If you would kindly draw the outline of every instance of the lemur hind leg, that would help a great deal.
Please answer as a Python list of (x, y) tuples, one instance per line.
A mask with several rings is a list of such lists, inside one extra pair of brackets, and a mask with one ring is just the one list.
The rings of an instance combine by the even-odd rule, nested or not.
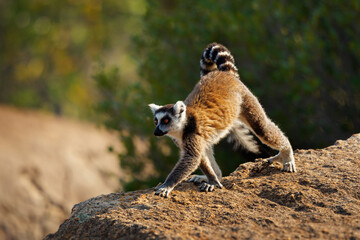
[(190, 182), (194, 182), (196, 184), (202, 183), (200, 190), (203, 191), (208, 192), (213, 191), (216, 186), (220, 187), (221, 188), (223, 187), (221, 183), (220, 182), (222, 175), (222, 173), (217, 163), (216, 162), (214, 157), (212, 148), (208, 148), (203, 156), (201, 160), (200, 167), (200, 168), (205, 175), (196, 175), (189, 180)]
[(283, 166), (282, 171), (292, 172), (296, 172), (295, 162), (291, 145), (288, 139), (279, 128), (277, 125), (276, 125), (267, 117), (265, 112), (255, 96), (253, 96), (250, 92), (243, 97), (243, 101), (241, 107), (240, 120), (244, 122), (254, 133), (263, 143), (269, 146), (274, 149), (280, 151), (277, 155), (269, 159), (269, 162), (278, 161), (282, 162)]

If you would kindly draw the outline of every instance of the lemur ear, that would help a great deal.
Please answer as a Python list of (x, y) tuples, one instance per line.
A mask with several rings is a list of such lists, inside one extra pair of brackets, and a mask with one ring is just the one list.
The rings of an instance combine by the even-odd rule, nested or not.
[(183, 101), (177, 101), (175, 105), (174, 104), (173, 108), (176, 114), (181, 114), (186, 111), (186, 106)]
[(157, 110), (162, 106), (157, 105), (152, 103), (153, 104), (150, 104), (148, 105), (152, 111), (153, 113), (154, 115), (156, 111)]

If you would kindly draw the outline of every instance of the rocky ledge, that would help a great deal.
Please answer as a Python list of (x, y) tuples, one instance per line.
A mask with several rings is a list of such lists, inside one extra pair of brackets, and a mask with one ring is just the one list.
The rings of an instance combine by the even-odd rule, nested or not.
[(55, 239), (289, 239), (315, 238), (320, 239), (360, 239), (360, 134), (356, 134), (345, 141), (339, 140), (334, 145), (324, 149), (312, 150), (299, 150), (295, 151), (298, 173), (284, 173), (280, 171), (280, 165), (275, 164), (268, 166), (264, 160), (242, 164), (229, 176), (221, 179), (225, 189), (218, 189), (210, 193), (199, 192), (198, 186), (185, 182), (176, 187), (167, 199), (155, 196), (153, 189), (131, 192), (102, 195), (77, 204), (73, 207), (70, 217), (60, 226), (58, 231), (45, 237), (46, 240)]

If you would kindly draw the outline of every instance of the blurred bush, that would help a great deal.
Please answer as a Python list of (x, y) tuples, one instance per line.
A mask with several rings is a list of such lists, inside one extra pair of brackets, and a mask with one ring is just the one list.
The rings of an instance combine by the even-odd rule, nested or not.
[(144, 12), (144, 2), (140, 0), (130, 0), (118, 1), (114, 0), (104, 1), (91, 0), (87, 1), (59, 0), (50, 1), (38, 0), (27, 1), (23, 0), (9, 1), (11, 0), (0, 1), (0, 102), (11, 104), (22, 107), (38, 108), (62, 114), (78, 117), (89, 118), (95, 97), (94, 83), (91, 77), (94, 63), (99, 59), (106, 59), (108, 64), (120, 64), (129, 70), (123, 72), (123, 77), (133, 77), (135, 64), (126, 50), (129, 44), (130, 35), (138, 32), (139, 18)]
[[(111, 81), (105, 84), (97, 78), (101, 89), (108, 84), (109, 92), (105, 94), (100, 109), (111, 114), (111, 126), (117, 129), (129, 129), (128, 134), (140, 135), (149, 140), (150, 144), (147, 156), (153, 161), (159, 173), (156, 177), (163, 180), (178, 158), (177, 151), (169, 141), (152, 137), (152, 116), (146, 105), (151, 102), (159, 104), (173, 103), (177, 100), (185, 98), (199, 78), (199, 59), (204, 48), (207, 44), (215, 41), (226, 45), (234, 55), (242, 81), (253, 91), (265, 108), (269, 116), (286, 132), (295, 148), (319, 148), (333, 143), (336, 139), (345, 138), (360, 130), (360, 72), (359, 63), (360, 49), (359, 40), (360, 4), (358, 0), (342, 1), (299, 1), (295, 2), (258, 0), (250, 1), (222, 1), (210, 0), (188, 1), (153, 1), (149, 0), (147, 11), (142, 20), (143, 31), (134, 38), (134, 51), (138, 60), (138, 71), (142, 81), (137, 85), (118, 86), (118, 80), (111, 83), (112, 71), (102, 77)], [(239, 161), (224, 161), (239, 158), (230, 149), (228, 145), (221, 144), (215, 150), (217, 159), (225, 172), (232, 171)], [(130, 152), (134, 147), (131, 136), (127, 141)], [(137, 167), (135, 158), (129, 159), (129, 166)], [(164, 146), (170, 146), (170, 151), (163, 151)], [(137, 184), (131, 186), (142, 186), (139, 178)], [(153, 177), (152, 184), (156, 181)]]

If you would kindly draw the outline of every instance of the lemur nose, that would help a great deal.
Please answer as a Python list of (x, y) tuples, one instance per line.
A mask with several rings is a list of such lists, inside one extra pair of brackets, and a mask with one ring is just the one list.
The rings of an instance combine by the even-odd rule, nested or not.
[(158, 128), (160, 127), (157, 127), (154, 132), (154, 135), (157, 136), (162, 136), (167, 133), (162, 131)]

